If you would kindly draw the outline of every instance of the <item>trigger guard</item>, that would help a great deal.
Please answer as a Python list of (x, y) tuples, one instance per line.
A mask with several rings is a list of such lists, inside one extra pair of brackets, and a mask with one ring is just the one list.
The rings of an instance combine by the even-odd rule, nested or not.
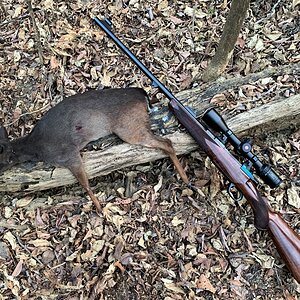
[[(238, 190), (234, 184), (234, 183), (231, 182), (228, 186), (227, 189), (227, 191), (230, 196), (233, 200), (237, 202), (241, 200), (243, 198), (243, 194)], [(235, 192), (236, 194), (235, 196), (232, 190), (234, 190), (235, 188)]]

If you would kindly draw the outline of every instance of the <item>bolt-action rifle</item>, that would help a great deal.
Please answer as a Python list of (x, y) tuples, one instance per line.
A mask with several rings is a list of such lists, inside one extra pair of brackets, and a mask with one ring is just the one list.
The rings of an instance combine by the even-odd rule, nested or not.
[[(208, 110), (203, 116), (202, 120), (198, 120), (191, 110), (183, 105), (138, 59), (113, 33), (111, 29), (112, 24), (109, 19), (101, 20), (96, 17), (93, 19), (101, 28), (113, 41), (139, 68), (152, 82), (153, 86), (158, 88), (170, 101), (169, 108), (180, 122), (223, 174), (227, 178), (230, 183), (228, 187), (228, 193), (234, 199), (239, 198), (243, 195), (253, 209), (255, 226), (259, 229), (268, 231), (281, 257), (284, 261), (296, 280), (300, 283), (300, 235), (293, 231), (279, 214), (273, 211), (268, 203), (267, 199), (260, 194), (257, 188), (257, 181), (251, 171), (253, 167), (261, 179), (272, 188), (279, 187), (281, 180), (278, 175), (274, 172), (270, 166), (260, 161), (257, 156), (253, 153), (251, 144), (247, 141), (240, 141), (234, 133), (230, 130), (221, 116), (213, 109)], [(225, 146), (227, 142), (232, 144), (236, 153), (245, 158), (247, 162), (242, 164), (229, 152)], [(222, 135), (216, 136), (213, 131)]]

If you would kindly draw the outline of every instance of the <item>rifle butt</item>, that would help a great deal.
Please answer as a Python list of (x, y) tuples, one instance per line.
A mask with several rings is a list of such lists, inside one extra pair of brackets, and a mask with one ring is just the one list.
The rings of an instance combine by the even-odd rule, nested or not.
[(300, 236), (294, 231), (288, 225), (279, 214), (271, 211), (269, 211), (269, 227), (268, 225), (269, 232), (280, 255), (298, 283), (300, 283)]

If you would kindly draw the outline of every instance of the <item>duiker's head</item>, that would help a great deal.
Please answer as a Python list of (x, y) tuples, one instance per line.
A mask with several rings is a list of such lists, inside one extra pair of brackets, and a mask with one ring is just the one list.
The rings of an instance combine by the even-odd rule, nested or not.
[(14, 158), (13, 160), (14, 155), (12, 146), (8, 138), (8, 135), (6, 130), (4, 127), (0, 127), (0, 173), (1, 173), (7, 169), (9, 169), (13, 164), (14, 166)]

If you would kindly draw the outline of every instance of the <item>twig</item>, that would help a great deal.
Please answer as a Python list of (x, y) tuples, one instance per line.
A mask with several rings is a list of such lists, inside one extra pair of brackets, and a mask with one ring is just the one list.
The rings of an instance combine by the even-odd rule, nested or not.
[(2, 1), (0, 1), (0, 12), (1, 10), (3, 14), (6, 15), (7, 14), (4, 4), (3, 5)]
[(277, 7), (281, 1), (282, 0), (278, 0), (272, 8), (269, 14), (264, 18), (263, 18), (256, 22), (256, 24), (259, 24), (271, 18), (275, 13), (275, 11)]
[(45, 265), (38, 257), (34, 257), (32, 254), (32, 253), (27, 247), (21, 240), (21, 238), (17, 235), (15, 236), (18, 242), (18, 243), (21, 247), (22, 248), (28, 253), (29, 253), (30, 257), (37, 261), (41, 266), (45, 266)]
[(11, 20), (6, 20), (1, 23), (0, 24), (1, 27), (9, 24), (10, 23), (20, 21), (23, 19), (30, 17), (30, 14), (26, 13), (28, 14), (24, 14), (18, 17), (10, 19)]
[(19, 225), (11, 224), (9, 223), (4, 221), (0, 221), (0, 227), (2, 227), (8, 229), (12, 229), (18, 231), (24, 231), (28, 229), (30, 227), (26, 225)]
[(38, 52), (39, 56), (40, 64), (43, 64), (43, 55), (41, 41), (40, 32), (36, 23), (34, 14), (32, 6), (31, 0), (25, 0), (27, 1), (29, 13), (33, 24), (34, 29), (36, 36), (36, 40), (38, 48)]
[(6, 123), (2, 126), (6, 127), (11, 125), (17, 122), (17, 120), (18, 122), (20, 118), (27, 115), (31, 115), (42, 111), (49, 107), (50, 104), (48, 104), (43, 107), (39, 109), (32, 112), (27, 112), (23, 114), (22, 114), (15, 120), (9, 123)]

